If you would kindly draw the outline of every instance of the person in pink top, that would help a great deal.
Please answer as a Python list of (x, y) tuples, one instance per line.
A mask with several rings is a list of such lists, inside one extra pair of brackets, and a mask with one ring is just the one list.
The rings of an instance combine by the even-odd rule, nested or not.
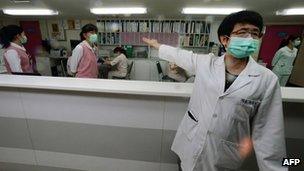
[(22, 28), (16, 25), (7, 25), (9, 26), (4, 26), (0, 31), (0, 42), (3, 46), (4, 50), (3, 57), (6, 69), (9, 74), (14, 73), (33, 73), (32, 64), (31, 66), (30, 57), (23, 45), (27, 42), (27, 38)]
[(76, 77), (83, 78), (98, 78), (98, 74), (97, 55), (97, 51), (96, 53), (97, 48), (95, 44), (98, 40), (97, 35), (98, 30), (96, 26), (92, 24), (88, 24), (84, 26), (83, 25), (80, 35), (82, 42), (77, 45), (73, 51), (72, 55), (68, 60), (68, 69), (69, 73)]

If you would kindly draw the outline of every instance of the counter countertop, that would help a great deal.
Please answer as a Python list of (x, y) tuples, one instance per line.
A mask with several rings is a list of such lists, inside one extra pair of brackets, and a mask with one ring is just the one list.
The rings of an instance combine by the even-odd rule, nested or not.
[[(141, 81), (119, 80), (94, 79), (78, 78), (51, 77), (46, 77), (28, 76), (6, 75), (0, 75), (0, 87), (26, 88), (33, 89), (45, 89), (54, 90), (75, 91), (88, 92), (109, 93), (126, 94), (143, 95), (160, 96), (183, 97), (190, 97), (193, 87), (193, 83), (177, 83), (163, 82)], [(292, 102), (304, 102), (304, 88), (281, 87), (282, 93), (283, 101)]]

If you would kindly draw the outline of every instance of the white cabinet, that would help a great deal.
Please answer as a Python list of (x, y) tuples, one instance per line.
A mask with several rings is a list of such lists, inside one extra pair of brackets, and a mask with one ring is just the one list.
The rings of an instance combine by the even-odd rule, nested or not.
[(49, 57), (39, 56), (36, 59), (36, 64), (38, 72), (43, 76), (52, 76), (51, 68), (50, 59)]
[(131, 79), (136, 80), (142, 80), (149, 81), (150, 79), (150, 61), (145, 59), (135, 59), (134, 62), (134, 69), (133, 71), (134, 73), (133, 78), (131, 74)]
[[(134, 62), (134, 64), (131, 73), (131, 80), (135, 80), (152, 81), (157, 81), (159, 80), (158, 75), (158, 73), (156, 65), (156, 60), (148, 59), (128, 59)], [(164, 74), (166, 74), (167, 62), (165, 61), (160, 61), (162, 68)]]

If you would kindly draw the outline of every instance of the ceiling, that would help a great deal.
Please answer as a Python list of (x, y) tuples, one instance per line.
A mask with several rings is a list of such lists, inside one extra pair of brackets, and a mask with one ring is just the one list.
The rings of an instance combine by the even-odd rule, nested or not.
[[(134, 6), (147, 7), (148, 13), (144, 15), (129, 16), (133, 18), (158, 18), (162, 19), (173, 18), (184, 19), (199, 18), (203, 19), (207, 16), (197, 15), (187, 15), (181, 14), (181, 9), (184, 7), (240, 7), (260, 12), (267, 23), (304, 23), (304, 16), (276, 16), (274, 11), (286, 8), (297, 7), (304, 7), (304, 0), (33, 0), (29, 3), (13, 3), (12, 0), (1, 0), (0, 4), (0, 8), (19, 8), (23, 7), (30, 8), (48, 8), (60, 11), (59, 12), (59, 16), (53, 16), (49, 18), (69, 18), (86, 19), (101, 18), (101, 16), (97, 16), (90, 13), (89, 9), (93, 7), (123, 7)], [(0, 12), (0, 18), (17, 18), (15, 17), (7, 16)], [(215, 20), (221, 19), (224, 16), (214, 16)], [(17, 17), (20, 18), (46, 18), (44, 17)], [(114, 16), (108, 16), (112, 18)], [(121, 17), (125, 16), (116, 16)]]

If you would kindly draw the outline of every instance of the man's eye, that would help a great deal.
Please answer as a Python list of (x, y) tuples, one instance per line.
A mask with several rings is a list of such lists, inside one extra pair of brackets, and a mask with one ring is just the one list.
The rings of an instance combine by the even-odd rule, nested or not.
[(246, 34), (248, 32), (244, 31), (240, 31), (240, 32), (237, 33), (239, 34)]

